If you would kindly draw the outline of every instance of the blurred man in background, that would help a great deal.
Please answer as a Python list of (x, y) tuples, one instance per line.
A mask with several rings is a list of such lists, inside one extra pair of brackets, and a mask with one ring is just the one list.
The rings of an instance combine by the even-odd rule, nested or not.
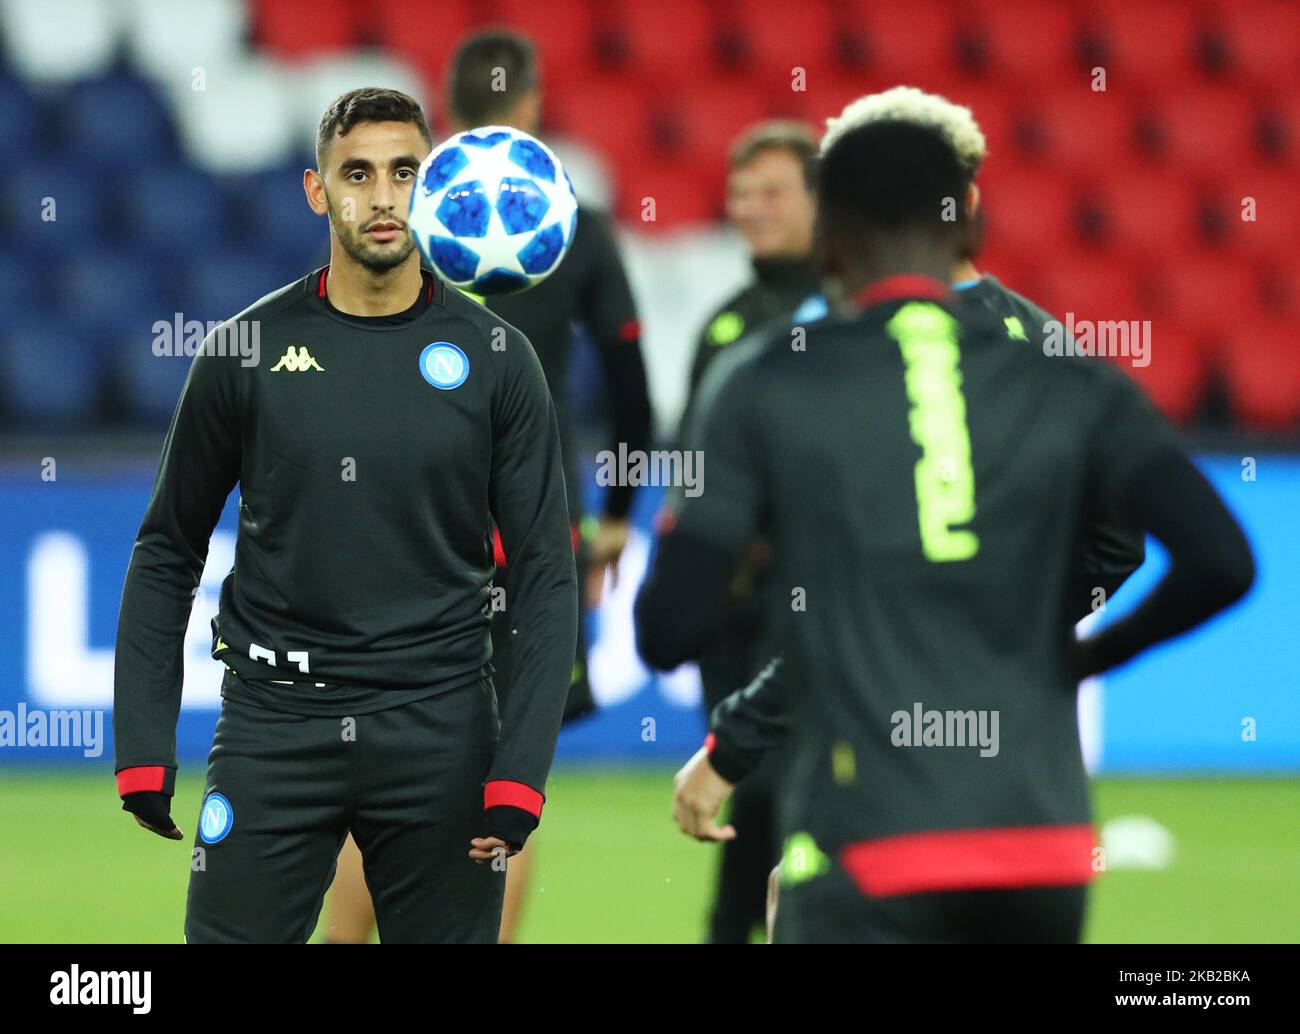
[[(741, 136), (732, 147), (727, 187), (727, 215), (749, 249), (755, 279), (719, 308), (702, 330), (693, 359), (683, 430), (689, 422), (701, 379), (718, 355), (775, 319), (789, 321), (808, 298), (821, 290), (811, 259), (815, 205), (813, 186), (817, 144), (811, 130), (801, 123), (776, 120), (757, 124)], [(723, 845), (709, 930), (711, 943), (746, 943), (763, 920), (766, 879), (780, 851), (773, 808), (773, 792), (782, 758), (776, 753), (734, 795), (730, 816), (746, 834)], [(707, 711), (755, 676), (764, 659), (762, 545), (755, 543), (754, 562), (737, 581), (724, 631), (717, 642), (698, 660)]]
[[(528, 336), (541, 362), (556, 408), (565, 462), (569, 505), (586, 607), (598, 604), (605, 576), (615, 577), (618, 560), (627, 541), (633, 486), (610, 486), (599, 517), (585, 518), (569, 383), (575, 325), (581, 324), (595, 347), (603, 376), (613, 449), (625, 442), (628, 451), (650, 449), (652, 417), (640, 344), (640, 322), (609, 221), (602, 213), (580, 205), (575, 241), (561, 265), (544, 283), (520, 293), (476, 299)], [(505, 125), (537, 135), (542, 103), (540, 68), (534, 47), (526, 37), (509, 31), (487, 31), (467, 37), (455, 54), (447, 76), (447, 122), (453, 133), (488, 125)], [(374, 919), (354, 844), (345, 847), (331, 898), (329, 940), (340, 943), (362, 943), (369, 939)], [(509, 599), (492, 624), (494, 680), (504, 713), (508, 712), (514, 648), (508, 628)], [(511, 941), (517, 924), (534, 848), (515, 856), (509, 864), (501, 940)], [(586, 640), (581, 631), (565, 715), (568, 722), (595, 709), (587, 673)], [(497, 541), (498, 584), (504, 584), (509, 560)]]

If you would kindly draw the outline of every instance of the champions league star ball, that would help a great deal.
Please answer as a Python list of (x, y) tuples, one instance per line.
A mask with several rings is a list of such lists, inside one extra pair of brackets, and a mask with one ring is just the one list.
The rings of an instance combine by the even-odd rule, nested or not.
[(408, 214), (408, 226), (424, 258), (441, 278), (465, 291), (481, 295), (512, 293), (538, 284), (558, 267), (572, 242), (577, 222), (577, 203), (570, 179), (552, 150), (528, 134), (509, 127), (491, 126), (458, 133), (433, 150), (420, 166)]

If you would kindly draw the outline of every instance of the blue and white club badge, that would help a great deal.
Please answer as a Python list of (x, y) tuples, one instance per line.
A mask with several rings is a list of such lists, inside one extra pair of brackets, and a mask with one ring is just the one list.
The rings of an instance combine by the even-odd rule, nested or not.
[(459, 387), (467, 380), (469, 373), (469, 361), (464, 351), (450, 342), (441, 341), (428, 344), (421, 353), (419, 361), (421, 374), (428, 383), (441, 390), (451, 390)]
[(221, 793), (212, 792), (205, 798), (200, 817), (200, 837), (206, 844), (215, 844), (225, 838), (231, 831), (234, 820), (233, 809), (229, 802)]

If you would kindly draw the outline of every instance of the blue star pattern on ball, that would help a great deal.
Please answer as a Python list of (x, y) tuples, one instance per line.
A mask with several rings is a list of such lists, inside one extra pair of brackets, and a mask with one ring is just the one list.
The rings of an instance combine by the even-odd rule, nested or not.
[(508, 233), (516, 234), (538, 229), (550, 205), (549, 200), (534, 180), (515, 177), (504, 177), (501, 183), (501, 189), (497, 202), (497, 209)]
[(469, 164), (469, 159), (460, 147), (451, 147), (439, 152), (435, 160), (423, 168), (420, 177), (421, 188), (426, 196), (441, 190), (447, 186), (457, 174)]
[(570, 178), (553, 152), (536, 138), (513, 128), (488, 126), (457, 134), (436, 148), (421, 165), (408, 213), (408, 226), (426, 261), (442, 279), (471, 293), (484, 295), (515, 292), (538, 284), (558, 268), (573, 241), (577, 225), (577, 203)]
[(459, 182), (442, 193), (442, 200), (437, 209), (437, 216), (453, 236), (482, 238), (487, 234), (491, 207), (482, 183), (475, 181)]

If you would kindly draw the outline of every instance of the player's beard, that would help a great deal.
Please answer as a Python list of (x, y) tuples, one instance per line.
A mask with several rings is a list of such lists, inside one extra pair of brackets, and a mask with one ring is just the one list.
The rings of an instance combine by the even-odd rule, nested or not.
[(382, 274), (404, 263), (415, 248), (415, 243), (409, 232), (395, 241), (381, 244), (367, 240), (363, 229), (354, 223), (343, 221), (331, 202), (328, 209), (328, 215), (336, 237), (349, 258), (372, 273)]

